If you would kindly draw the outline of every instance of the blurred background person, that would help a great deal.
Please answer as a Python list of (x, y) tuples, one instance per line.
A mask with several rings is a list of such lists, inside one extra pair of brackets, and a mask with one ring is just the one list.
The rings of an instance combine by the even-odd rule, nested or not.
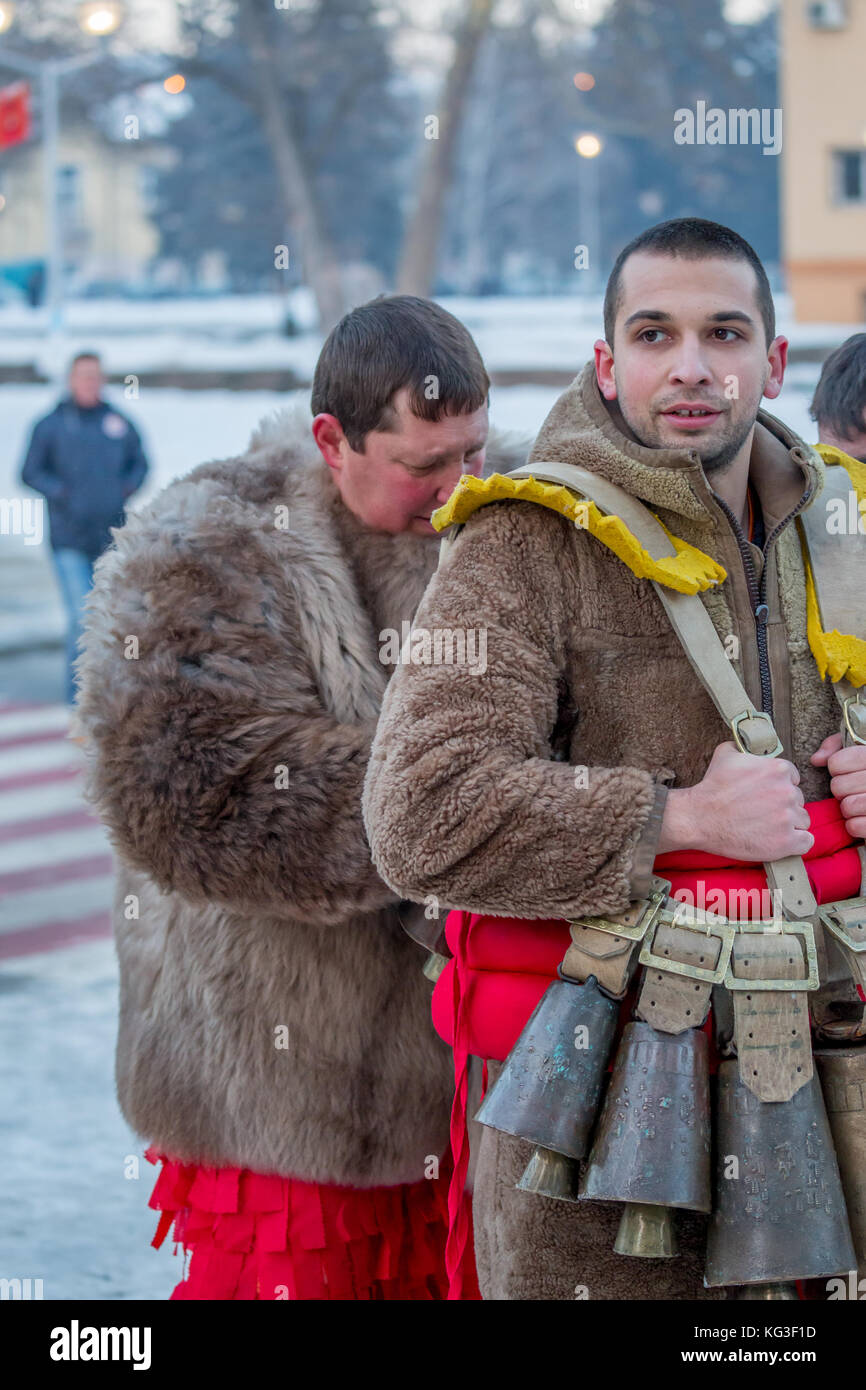
[(851, 336), (825, 360), (810, 408), (811, 418), (817, 422), (819, 442), (837, 447), (862, 462), (866, 463), (866, 333), (858, 333)]
[(111, 542), (110, 528), (123, 525), (126, 500), (140, 487), (149, 469), (140, 437), (133, 423), (101, 397), (105, 381), (97, 353), (79, 353), (72, 361), (68, 376), (69, 392), (50, 413), (35, 423), (20, 480), (46, 498), (48, 505), (51, 553), (67, 617), (66, 664), (66, 704), (75, 702), (75, 685), (72, 667), (78, 649), (83, 604), (92, 584), (94, 562)]

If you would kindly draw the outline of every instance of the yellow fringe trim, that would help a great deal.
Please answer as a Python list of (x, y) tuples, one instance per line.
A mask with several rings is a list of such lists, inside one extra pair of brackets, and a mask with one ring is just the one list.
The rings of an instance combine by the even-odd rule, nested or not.
[(448, 501), (431, 516), (431, 523), (437, 531), (465, 521), (475, 510), (492, 501), (516, 499), (530, 501), (555, 510), (591, 534), (616, 555), (637, 577), (655, 580), (681, 593), (692, 594), (717, 586), (727, 577), (727, 572), (708, 555), (674, 535), (661, 523), (676, 552), (674, 556), (654, 560), (621, 519), (613, 515), (604, 515), (593, 502), (582, 499), (564, 485), (542, 482), (533, 478), (516, 479), (493, 473), (485, 479), (463, 474)]

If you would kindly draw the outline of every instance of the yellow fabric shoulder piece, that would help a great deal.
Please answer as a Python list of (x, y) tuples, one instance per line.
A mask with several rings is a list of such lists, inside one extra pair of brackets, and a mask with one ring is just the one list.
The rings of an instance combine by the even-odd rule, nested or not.
[(637, 577), (653, 580), (679, 592), (693, 594), (716, 586), (727, 577), (726, 571), (708, 555), (675, 536), (661, 524), (676, 551), (674, 556), (655, 561), (624, 523), (616, 515), (603, 515), (594, 502), (585, 500), (565, 486), (539, 481), (533, 478), (517, 479), (493, 473), (485, 479), (463, 474), (449, 500), (432, 515), (431, 523), (438, 531), (465, 522), (472, 513), (482, 506), (497, 500), (525, 500), (547, 507), (558, 512), (592, 535), (615, 554)]
[[(819, 604), (807, 545), (801, 529), (806, 579), (807, 613), (807, 637), (822, 679), (828, 674), (832, 682), (845, 679), (857, 689), (866, 683), (866, 641), (850, 634), (841, 633), (835, 629), (828, 633), (822, 629)], [(866, 512), (866, 466), (834, 446), (818, 444), (814, 446), (827, 465), (841, 465), (848, 474), (860, 505), (861, 514)]]
[(866, 681), (866, 641), (849, 634), (844, 634), (835, 629), (830, 632), (823, 632), (815, 584), (807, 549), (804, 544), (803, 553), (806, 577), (807, 617), (807, 637), (822, 679), (828, 674), (833, 682), (845, 679), (859, 689)]
[(827, 465), (838, 465), (844, 468), (848, 475), (859, 501), (866, 502), (866, 464), (856, 459), (834, 446), (818, 443), (814, 447)]

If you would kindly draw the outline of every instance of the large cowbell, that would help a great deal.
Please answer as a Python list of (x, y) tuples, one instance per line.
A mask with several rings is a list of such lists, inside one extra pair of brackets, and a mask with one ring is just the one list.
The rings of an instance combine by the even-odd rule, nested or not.
[(593, 975), (580, 985), (559, 973), (559, 978), (551, 983), (530, 1018), (504, 1064), (496, 1083), (488, 1092), (477, 1115), (479, 1122), (576, 1161), (586, 1154), (615, 1031), (619, 1005), (601, 992)]
[(711, 1209), (709, 1083), (706, 1033), (694, 1028), (673, 1036), (642, 1022), (632, 1022), (624, 1030), (592, 1150), (579, 1191), (580, 1199), (622, 1201), (628, 1204), (615, 1249), (622, 1253), (659, 1257), (676, 1252), (669, 1235), (667, 1217), (658, 1212), (659, 1230), (646, 1229), (654, 1214), (636, 1208), (682, 1208), (708, 1213)]
[(751, 1285), (837, 1276), (857, 1267), (833, 1141), (817, 1074), (785, 1102), (761, 1102), (739, 1079), (737, 1060), (720, 1062), (718, 1077), (718, 1107), (715, 1212), (708, 1234), (705, 1286)]
[(866, 1045), (862, 1044), (855, 1047), (815, 1051), (815, 1057), (833, 1139), (856, 1253), (860, 1278), (866, 1277)]

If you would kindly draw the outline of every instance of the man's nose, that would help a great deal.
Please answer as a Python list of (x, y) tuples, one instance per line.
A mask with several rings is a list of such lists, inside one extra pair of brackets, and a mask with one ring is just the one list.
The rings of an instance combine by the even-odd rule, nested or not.
[(678, 383), (695, 385), (709, 383), (712, 379), (712, 374), (706, 358), (703, 346), (697, 337), (686, 337), (681, 342), (669, 370), (669, 378), (672, 383)]

